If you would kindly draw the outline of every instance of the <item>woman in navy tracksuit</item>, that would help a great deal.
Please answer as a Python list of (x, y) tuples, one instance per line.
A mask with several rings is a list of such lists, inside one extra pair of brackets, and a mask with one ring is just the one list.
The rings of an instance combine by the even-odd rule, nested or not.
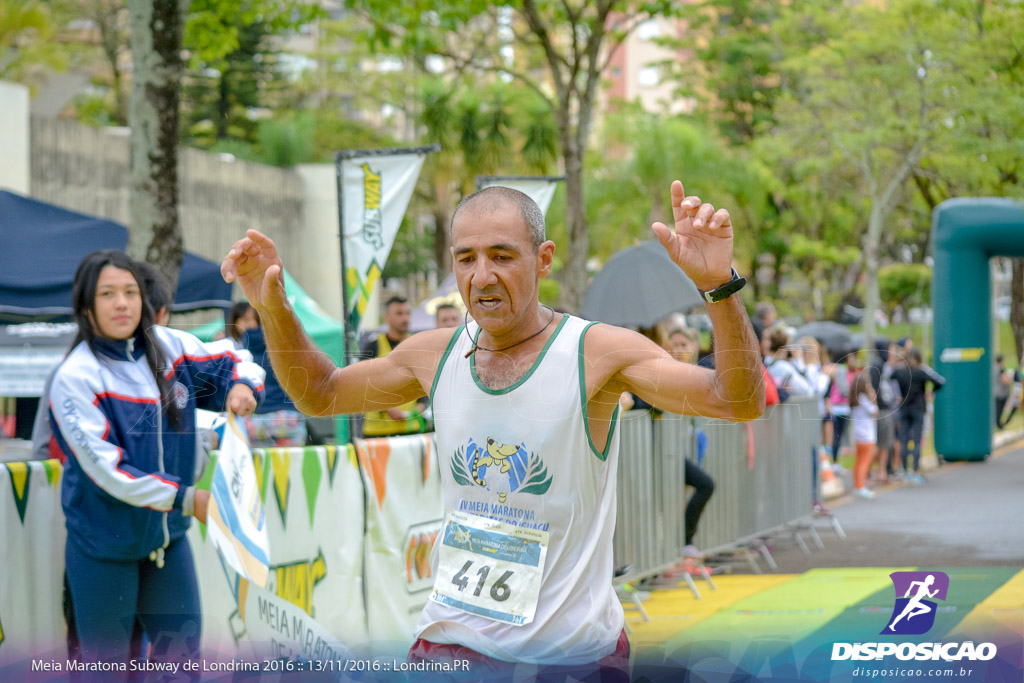
[(56, 374), (50, 396), (50, 414), (57, 443), (67, 458), (63, 477), (62, 502), (67, 525), (66, 564), (76, 624), (84, 662), (127, 663), (131, 630), (137, 616), (153, 649), (152, 658), (175, 660), (198, 657), (200, 633), (199, 596), (191, 550), (185, 535), (193, 515), (204, 521), (209, 493), (193, 487), (197, 443), (195, 408), (222, 409), (226, 406), (242, 415), (251, 413), (262, 390), (263, 370), (228, 353), (210, 355), (199, 340), (189, 334), (153, 325), (153, 312), (145, 301), (144, 282), (134, 261), (121, 252), (111, 250), (89, 253), (78, 267), (73, 290), (73, 309), (80, 333)]

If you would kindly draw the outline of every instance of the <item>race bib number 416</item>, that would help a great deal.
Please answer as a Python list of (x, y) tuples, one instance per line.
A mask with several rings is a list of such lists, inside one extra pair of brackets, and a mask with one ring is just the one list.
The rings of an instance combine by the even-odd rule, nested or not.
[(437, 575), (430, 600), (496, 621), (518, 626), (531, 623), (537, 608), (549, 534), (545, 531), (524, 528), (458, 511), (449, 511), (441, 534)]

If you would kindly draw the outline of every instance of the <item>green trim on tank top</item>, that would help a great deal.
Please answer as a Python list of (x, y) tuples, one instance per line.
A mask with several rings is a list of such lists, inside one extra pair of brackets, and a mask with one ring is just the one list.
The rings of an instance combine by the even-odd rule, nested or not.
[[(483, 384), (477, 375), (476, 366), (476, 354), (471, 355), (471, 375), (478, 388), (490, 395), (500, 395), (508, 393), (517, 388), (529, 379), (535, 371), (545, 356), (549, 348), (564, 326), (570, 316), (564, 314), (562, 319), (542, 349), (530, 368), (524, 376), (508, 387), (501, 389), (492, 389)], [(479, 327), (473, 339), (475, 345), (482, 330)]]
[(587, 410), (588, 402), (586, 392), (584, 358), (584, 341), (586, 333), (596, 322), (590, 322), (584, 328), (580, 335), (578, 355), (580, 391), (583, 419), (588, 442), (592, 453), (602, 461), (606, 461), (610, 450), (621, 407), (617, 403), (610, 421), (610, 426), (604, 452), (599, 451), (594, 444), (590, 429)]
[(456, 343), (465, 326), (464, 324), (459, 326), (451, 338), (437, 368), (429, 393), (429, 398), (432, 406), (434, 402), (434, 395), (443, 367)]

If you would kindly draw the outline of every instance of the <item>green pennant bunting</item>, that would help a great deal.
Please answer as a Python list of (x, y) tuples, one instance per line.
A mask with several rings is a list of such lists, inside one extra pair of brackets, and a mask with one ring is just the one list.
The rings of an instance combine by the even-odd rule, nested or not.
[(337, 447), (334, 445), (326, 445), (325, 448), (326, 459), (329, 475), (329, 484), (333, 489), (334, 475), (338, 459), (337, 454)]
[(25, 462), (12, 462), (5, 465), (10, 477), (13, 497), (18, 514), (22, 524), (24, 524), (30, 485), (29, 468), (29, 463)]
[[(202, 489), (207, 491), (211, 491), (213, 477), (215, 471), (219, 453), (215, 451), (210, 454), (210, 460), (206, 467), (202, 478), (196, 484), (197, 489)], [(197, 522), (202, 540), (205, 542), (207, 533), (207, 525), (202, 523)]]
[(63, 468), (62, 464), (57, 459), (49, 459), (42, 462), (47, 478), (49, 485), (55, 488), (58, 486), (62, 474)]
[(302, 475), (305, 488), (307, 505), (308, 507), (310, 528), (312, 528), (314, 521), (314, 513), (319, 491), (319, 487), (323, 473), (323, 469), (320, 460), (319, 448), (313, 447), (305, 447), (303, 455)]
[(253, 462), (256, 475), (258, 489), (261, 497), (261, 501), (266, 505), (267, 486), (270, 462), (270, 460), (265, 449), (253, 449), (252, 454)]
[(286, 514), (288, 505), (290, 488), (290, 470), (291, 454), (289, 448), (268, 448), (266, 458), (270, 461), (275, 495), (283, 526), (287, 529), (287, 518)]

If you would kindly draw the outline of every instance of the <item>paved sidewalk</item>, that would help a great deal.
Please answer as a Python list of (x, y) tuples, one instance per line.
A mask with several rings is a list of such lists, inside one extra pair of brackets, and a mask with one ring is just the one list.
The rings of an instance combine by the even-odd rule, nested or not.
[(730, 644), (734, 654), (725, 658), (735, 662), (737, 643), (781, 637), (805, 644), (827, 640), (828, 629), (856, 628), (863, 621), (869, 630), (893, 608), (893, 589), (888, 577), (892, 571), (916, 569), (946, 571), (961, 596), (945, 617), (947, 629), (988, 628), (998, 621), (1005, 622), (1013, 638), (1024, 639), (1024, 443), (1015, 442), (981, 463), (951, 463), (930, 473), (924, 486), (896, 484), (879, 489), (875, 499), (867, 501), (845, 497), (831, 504), (848, 537), (841, 541), (823, 519), (816, 524), (825, 547), (806, 556), (790, 537), (768, 541), (780, 571), (772, 574), (761, 561), (765, 574), (754, 575), (744, 563), (735, 563), (730, 574), (714, 576), (717, 591), (697, 580), (702, 599), (696, 599), (686, 586), (653, 588), (644, 604), (651, 620), (645, 622), (637, 612), (627, 608), (626, 614), (635, 655), (646, 660), (688, 662), (693, 650), (709, 642)]

